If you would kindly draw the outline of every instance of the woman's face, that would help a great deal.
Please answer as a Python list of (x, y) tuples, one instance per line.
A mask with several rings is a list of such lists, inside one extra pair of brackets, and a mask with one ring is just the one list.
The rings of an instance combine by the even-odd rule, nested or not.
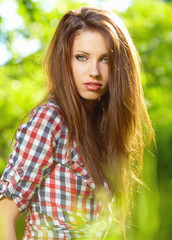
[(96, 100), (103, 95), (108, 91), (108, 51), (104, 38), (100, 33), (95, 31), (83, 30), (75, 37), (72, 48), (71, 61), (71, 66), (73, 77), (74, 82), (78, 93), (83, 99), (95, 101)]

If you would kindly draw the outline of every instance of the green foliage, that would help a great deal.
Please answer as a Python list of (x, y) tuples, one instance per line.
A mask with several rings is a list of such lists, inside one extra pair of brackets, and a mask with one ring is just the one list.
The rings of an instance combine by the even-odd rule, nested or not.
[[(124, 21), (132, 37), (140, 55), (144, 67), (143, 84), (145, 95), (156, 136), (158, 150), (153, 153), (155, 157), (150, 154), (152, 147), (148, 148), (145, 154), (143, 177), (144, 181), (150, 189), (150, 191), (146, 191), (139, 190), (142, 194), (136, 194), (136, 206), (134, 216), (134, 222), (128, 231), (129, 233), (129, 240), (140, 240), (144, 239), (151, 240), (168, 240), (172, 239), (172, 147), (172, 115), (171, 111), (172, 95), (172, 83), (171, 78), (172, 74), (171, 61), (172, 37), (172, 3), (167, 3), (160, 0), (135, 0), (132, 6), (124, 13), (120, 14)], [(74, 1), (64, 0), (52, 1), (52, 4), (47, 1), (15, 0), (18, 5), (18, 14), (23, 18), (23, 25), (16, 29), (7, 31), (4, 27), (4, 18), (0, 16), (1, 42), (5, 43), (12, 55), (12, 59), (0, 68), (0, 113), (1, 117), (0, 122), (0, 176), (8, 160), (10, 142), (20, 121), (25, 114), (41, 100), (45, 93), (44, 82), (46, 78), (42, 70), (42, 60), (47, 46), (60, 19), (67, 10), (77, 8), (84, 4)], [(27, 40), (34, 39), (38, 39), (40, 43), (40, 48), (34, 53), (24, 57), (21, 52), (16, 50), (13, 45), (14, 42), (17, 37), (21, 37)], [(114, 231), (115, 228), (113, 224), (106, 239), (116, 239)], [(17, 226), (18, 236), (21, 240), (20, 221)]]
[[(171, 111), (172, 95), (172, 83), (171, 78), (172, 74), (171, 61), (172, 37), (172, 17), (171, 13), (172, 9), (172, 4), (168, 4), (161, 1), (155, 0), (150, 1), (148, 0), (137, 0), (123, 15), (123, 16), (133, 38), (142, 60), (144, 68), (146, 82), (143, 82), (145, 95), (147, 100), (149, 110), (155, 131), (157, 143), (156, 159), (145, 158), (145, 162), (144, 179), (148, 186), (150, 186), (151, 192), (146, 194), (145, 202), (143, 197), (138, 201), (141, 201), (138, 207), (140, 212), (139, 216), (141, 216), (142, 208), (146, 202), (146, 211), (144, 208), (144, 215), (147, 210), (147, 217), (143, 223), (139, 223), (140, 234), (136, 239), (172, 239), (172, 195), (169, 193), (172, 193), (172, 161), (172, 151), (171, 147), (172, 143), (172, 115)], [(145, 235), (148, 230), (149, 236)], [(155, 180), (157, 178), (157, 186)], [(150, 233), (154, 230), (154, 234)], [(157, 187), (159, 191), (157, 193)]]

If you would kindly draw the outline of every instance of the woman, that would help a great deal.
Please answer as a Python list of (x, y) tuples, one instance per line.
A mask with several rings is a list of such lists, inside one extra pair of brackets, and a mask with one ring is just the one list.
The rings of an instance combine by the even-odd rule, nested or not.
[[(126, 213), (130, 201), (134, 181), (139, 183), (139, 172), (141, 168), (142, 154), (144, 147), (150, 140), (152, 133), (151, 124), (146, 109), (141, 88), (139, 60), (136, 50), (125, 26), (117, 16), (109, 11), (94, 8), (84, 7), (74, 11), (70, 11), (64, 15), (59, 24), (48, 49), (45, 61), (45, 65), (48, 75), (49, 91), (46, 100), (34, 108), (28, 121), (20, 126), (16, 135), (16, 143), (14, 149), (9, 158), (8, 164), (1, 179), (0, 191), (1, 195), (0, 207), (4, 239), (16, 239), (14, 228), (16, 220), (20, 214), (27, 211), (26, 220), (25, 239), (91, 239), (89, 228), (91, 223), (97, 220), (101, 208), (96, 196), (96, 191), (104, 190), (110, 198), (114, 195), (116, 200), (115, 204), (121, 211), (118, 217), (121, 225), (125, 225)], [(148, 132), (148, 139), (146, 143), (143, 142), (145, 126)]]

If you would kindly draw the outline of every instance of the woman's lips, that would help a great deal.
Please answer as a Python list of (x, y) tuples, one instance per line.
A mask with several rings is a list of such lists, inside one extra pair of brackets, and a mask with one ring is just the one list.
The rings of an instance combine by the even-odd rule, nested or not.
[(102, 86), (102, 84), (98, 82), (86, 82), (88, 83), (84, 83), (84, 85), (88, 90), (95, 91), (99, 90)]

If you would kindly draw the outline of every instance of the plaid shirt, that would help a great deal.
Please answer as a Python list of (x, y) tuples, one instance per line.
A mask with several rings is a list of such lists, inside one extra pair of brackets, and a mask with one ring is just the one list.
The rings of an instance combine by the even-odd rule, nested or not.
[(9, 158), (9, 161), (1, 178), (0, 183), (0, 198), (5, 196), (14, 200), (21, 214), (28, 210), (26, 217), (26, 224), (24, 240), (33, 239), (70, 239), (83, 238), (85, 232), (87, 233), (91, 222), (97, 219), (100, 206), (96, 203), (94, 195), (95, 185), (92, 180), (83, 164), (81, 159), (77, 152), (76, 144), (74, 143), (71, 151), (72, 161), (72, 165), (70, 165), (69, 158), (69, 151), (66, 145), (68, 138), (68, 131), (64, 122), (63, 115), (59, 108), (52, 99), (47, 104), (40, 106), (32, 111), (30, 118), (27, 123), (22, 124), (19, 128), (16, 135), (16, 141), (14, 149)]

